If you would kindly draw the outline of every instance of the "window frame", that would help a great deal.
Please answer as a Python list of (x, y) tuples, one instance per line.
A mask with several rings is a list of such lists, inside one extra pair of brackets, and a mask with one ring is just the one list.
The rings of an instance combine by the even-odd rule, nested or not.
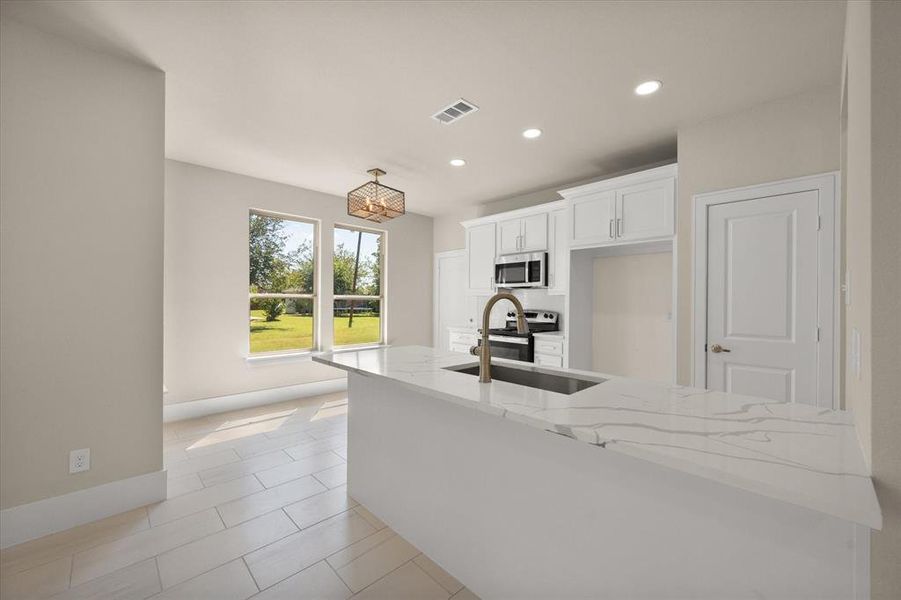
[(313, 225), (312, 241), (313, 280), (312, 293), (253, 293), (248, 291), (248, 315), (251, 301), (256, 298), (298, 298), (311, 300), (312, 311), (311, 336), (311, 346), (304, 348), (299, 348), (262, 352), (252, 352), (251, 348), (249, 324), (247, 336), (247, 356), (249, 360), (295, 355), (310, 354), (319, 351), (320, 336), (319, 331), (319, 312), (320, 262), (320, 221), (313, 218), (261, 209), (249, 208), (248, 213), (248, 287), (249, 285), (249, 253), (250, 247), (249, 230), (250, 216), (255, 215)]
[[(380, 346), (386, 344), (387, 334), (387, 311), (386, 276), (387, 230), (379, 229), (339, 222), (334, 222), (333, 227), (333, 239), (332, 258), (334, 262), (334, 229), (340, 229), (380, 235), (379, 252), (380, 273), (379, 286), (379, 295), (375, 296), (352, 294), (334, 294), (330, 308), (332, 329), (332, 347), (337, 350), (349, 350), (361, 348)], [(334, 305), (334, 300), (379, 300), (379, 340), (372, 342), (366, 342), (358, 344), (335, 344)], [(331, 284), (332, 291), (334, 291), (334, 271)]]

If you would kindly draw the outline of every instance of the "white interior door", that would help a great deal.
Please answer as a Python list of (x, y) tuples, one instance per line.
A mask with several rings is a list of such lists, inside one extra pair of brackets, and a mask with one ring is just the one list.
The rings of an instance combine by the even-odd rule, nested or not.
[(707, 207), (707, 336), (706, 369), (707, 388), (735, 393), (818, 405), (818, 261), (818, 194), (816, 189), (712, 205)]
[(465, 252), (460, 251), (436, 254), (435, 265), (436, 273), (435, 277), (436, 285), (434, 292), (436, 317), (435, 322), (434, 344), (438, 349), (445, 350), (449, 347), (448, 327), (457, 326), (467, 326), (471, 325), (469, 312), (467, 306), (469, 299), (466, 293), (467, 269), (467, 262)]

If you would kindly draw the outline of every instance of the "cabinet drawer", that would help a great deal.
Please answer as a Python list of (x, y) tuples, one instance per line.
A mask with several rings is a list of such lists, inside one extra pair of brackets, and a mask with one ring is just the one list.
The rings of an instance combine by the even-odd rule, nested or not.
[(562, 356), (563, 352), (563, 345), (562, 341), (552, 340), (547, 339), (535, 338), (535, 354), (542, 354), (558, 356)]
[(458, 344), (465, 345), (468, 347), (476, 344), (478, 337), (476, 333), (456, 332), (450, 332), (449, 337), (449, 341), (451, 345)]
[(555, 356), (540, 354), (535, 354), (535, 358), (534, 362), (536, 365), (543, 366), (558, 367), (562, 368), (563, 365), (562, 362), (563, 361), (562, 356)]

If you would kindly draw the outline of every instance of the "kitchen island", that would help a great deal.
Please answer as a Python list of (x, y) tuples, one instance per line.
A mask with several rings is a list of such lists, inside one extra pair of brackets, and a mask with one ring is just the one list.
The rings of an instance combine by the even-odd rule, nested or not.
[[(349, 372), (348, 492), (483, 598), (867, 598), (869, 530), (881, 528), (881, 514), (849, 413), (612, 376), (570, 395), (499, 381), (481, 385), (477, 377), (451, 369), (478, 362), (471, 356), (410, 345), (321, 355), (313, 359)], [(598, 379), (598, 374), (495, 361), (549, 373)]]

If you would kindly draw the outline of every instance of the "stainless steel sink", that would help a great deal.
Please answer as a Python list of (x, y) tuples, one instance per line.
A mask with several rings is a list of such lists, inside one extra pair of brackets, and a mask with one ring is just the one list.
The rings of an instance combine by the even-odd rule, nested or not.
[[(589, 378), (585, 376), (576, 377), (568, 375), (563, 375), (535, 369), (525, 369), (507, 366), (494, 363), (491, 366), (491, 379), (554, 392), (569, 395), (607, 381), (603, 378)], [(449, 367), (444, 369), (475, 376), (479, 376), (479, 364), (474, 364)]]

